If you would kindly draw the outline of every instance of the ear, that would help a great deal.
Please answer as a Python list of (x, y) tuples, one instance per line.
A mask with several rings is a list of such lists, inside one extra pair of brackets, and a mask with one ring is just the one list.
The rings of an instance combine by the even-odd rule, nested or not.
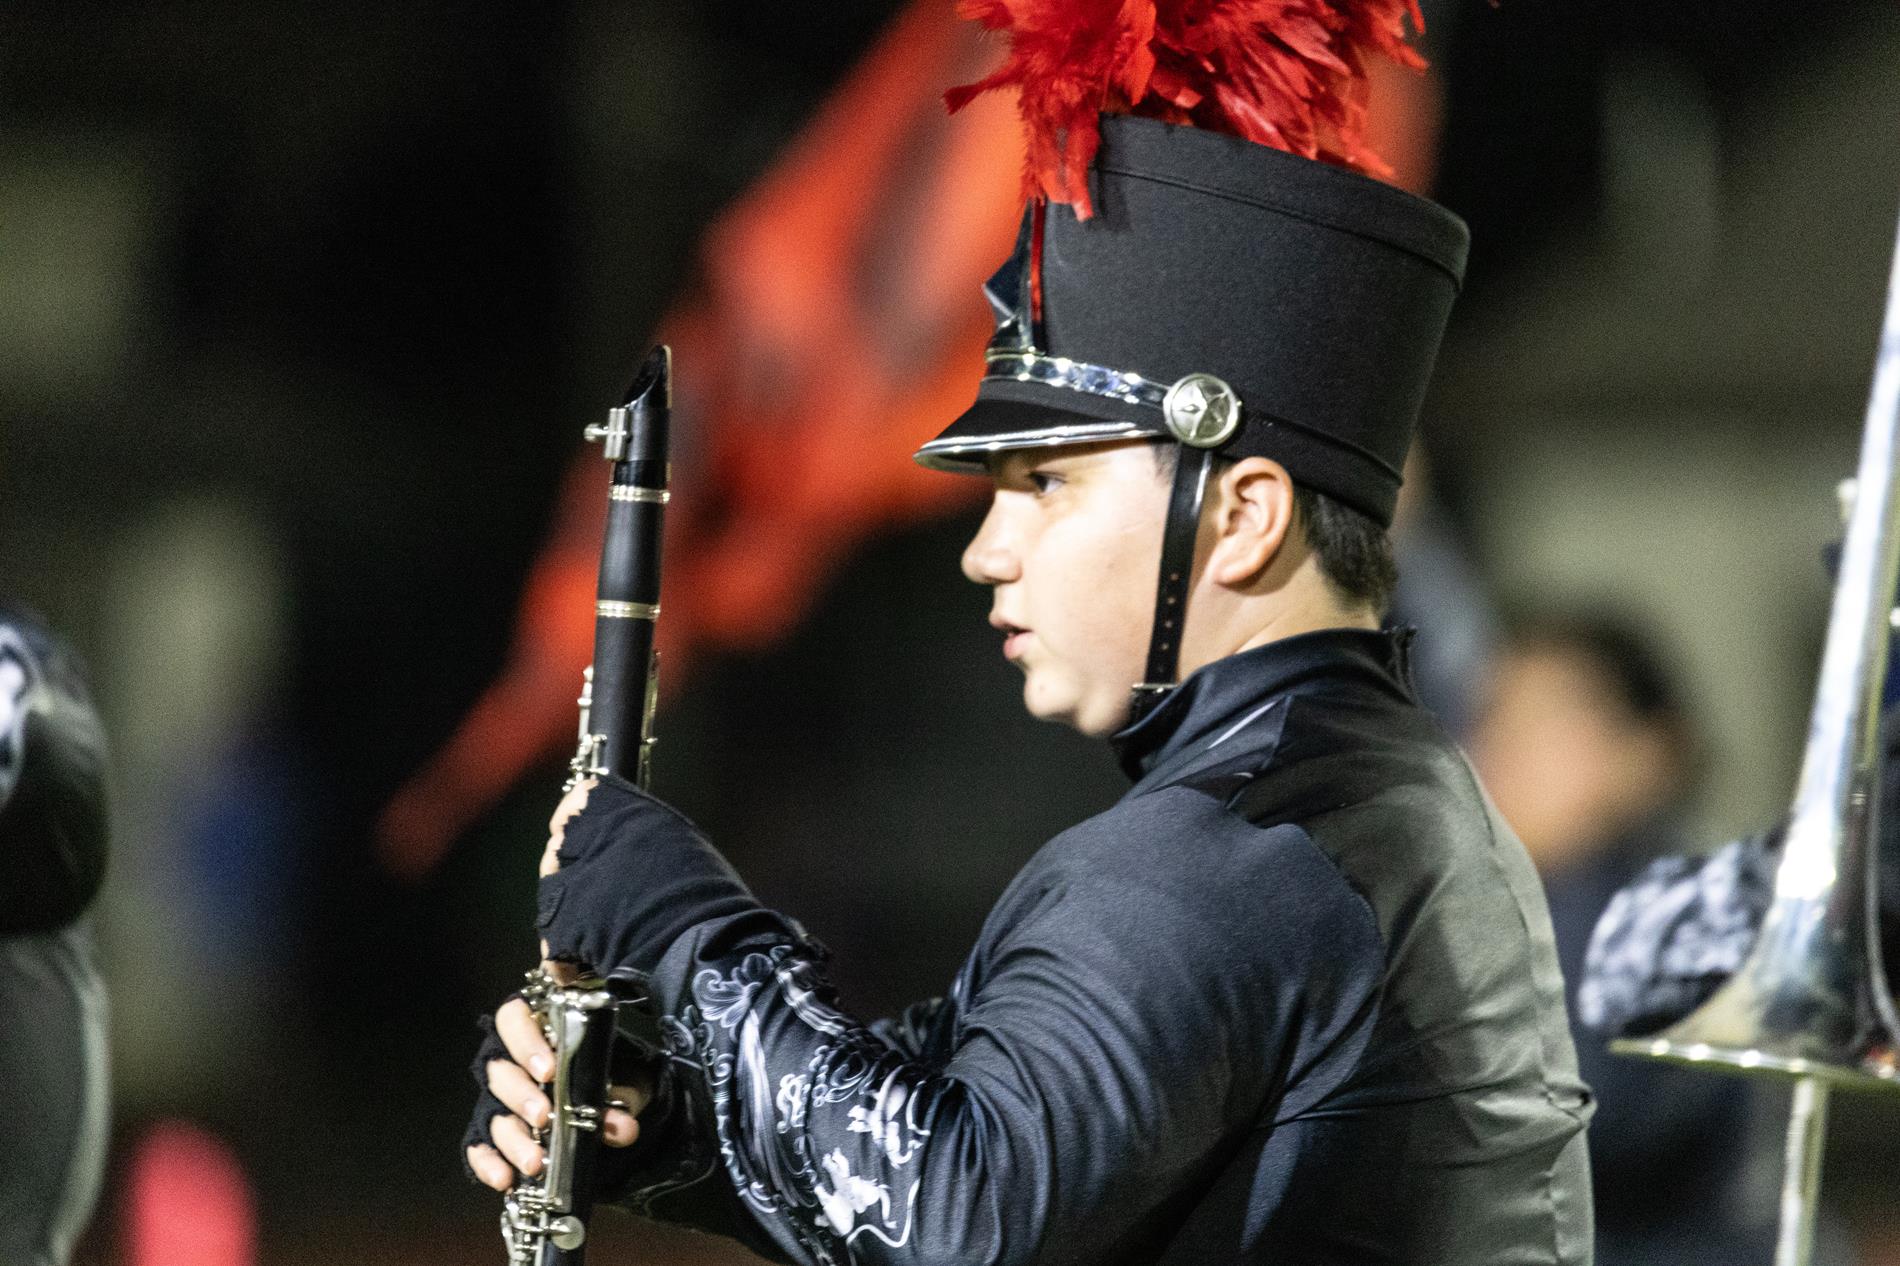
[(1224, 471), (1219, 479), (1216, 504), (1211, 519), (1214, 538), (1208, 553), (1206, 575), (1217, 583), (1234, 588), (1246, 586), (1266, 571), (1288, 540), (1294, 513), (1293, 484), (1284, 466), (1266, 457), (1246, 457)]

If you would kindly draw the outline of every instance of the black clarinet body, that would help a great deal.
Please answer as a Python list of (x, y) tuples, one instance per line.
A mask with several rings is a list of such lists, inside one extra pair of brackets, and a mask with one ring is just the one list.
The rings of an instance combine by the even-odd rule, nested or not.
[(669, 492), (670, 352), (662, 345), (648, 355), (624, 405), (611, 411), (608, 425), (588, 428), (589, 437), (601, 440), (613, 467), (597, 594), (594, 662), (584, 699), (581, 744), (574, 763), (575, 778), (613, 774), (647, 786), (656, 683), (654, 635), (660, 608), (662, 523)]
[[(579, 740), (567, 787), (587, 778), (615, 774), (645, 787), (649, 780), (657, 681), (654, 629), (660, 610), (662, 523), (669, 492), (670, 351), (661, 345), (647, 355), (622, 405), (610, 411), (607, 424), (586, 429), (613, 465), (597, 592), (594, 661), (586, 674), (580, 699)], [(564, 984), (536, 969), (523, 991), (554, 1053), (555, 1072), (548, 1090), (553, 1112), (542, 1136), (547, 1160), (541, 1176), (521, 1180), (506, 1198), (501, 1221), (510, 1266), (584, 1266), (608, 1095), (612, 1043), (619, 1007), (638, 1000), (626, 982), (591, 975)]]

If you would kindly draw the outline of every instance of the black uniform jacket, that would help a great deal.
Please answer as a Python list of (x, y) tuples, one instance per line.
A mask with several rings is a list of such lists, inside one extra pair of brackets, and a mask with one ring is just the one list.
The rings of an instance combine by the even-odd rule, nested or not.
[(1280, 641), (1206, 666), (1116, 742), (1136, 784), (1116, 806), (1049, 841), (1006, 890), (948, 996), (871, 1026), (835, 1006), (820, 948), (787, 918), (762, 908), (689, 822), (626, 784), (604, 783), (568, 830), (561, 872), (543, 883), (541, 923), (555, 953), (644, 976), (662, 1020), (667, 1068), (620, 1191), (635, 1210), (736, 1236), (769, 1256), (800, 1263), (1257, 1263), (1576, 1264), (1592, 1258), (1586, 1090), (1577, 1077), (1545, 902), (1522, 848), (1489, 808), (1463, 759), (1409, 693), (1398, 636), (1340, 629)]

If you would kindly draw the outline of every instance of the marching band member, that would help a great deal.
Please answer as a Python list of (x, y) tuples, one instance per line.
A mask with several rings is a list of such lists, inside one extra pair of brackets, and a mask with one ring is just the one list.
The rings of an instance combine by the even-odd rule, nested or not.
[[(604, 1123), (617, 1162), (607, 1194), (643, 1214), (723, 1232), (778, 1260), (802, 1263), (1588, 1263), (1593, 1255), (1586, 1119), (1545, 900), (1525, 853), (1411, 690), (1407, 635), (1379, 629), (1394, 575), (1387, 533), (1417, 413), (1465, 262), (1466, 228), (1446, 210), (1361, 173), (1378, 168), (1359, 140), (1367, 57), (1418, 61), (1402, 40), (1408, 4), (1368, 0), (1176, 5), (1020, 1), (969, 6), (1012, 38), (1012, 56), (992, 78), (951, 95), (1013, 86), (1029, 129), (1033, 195), (1016, 252), (987, 287), (998, 325), (975, 404), (917, 453), (919, 462), (992, 480), (991, 509), (961, 560), (966, 577), (990, 590), (1003, 653), (1023, 671), (1026, 709), (1109, 741), (1133, 785), (1116, 806), (1052, 839), (1011, 883), (946, 995), (875, 1025), (840, 1009), (817, 940), (758, 901), (690, 821), (617, 778), (578, 789), (557, 813), (539, 923), (552, 959), (638, 976), (652, 997), (664, 1053), (657, 1077)], [(500, 1190), (544, 1163), (530, 1130), (546, 1119), (546, 1046), (520, 1000), (504, 1005), (476, 1065), (485, 1089), (464, 1145), (472, 1173)]]
[(105, 1160), (107, 1113), (105, 998), (84, 916), (103, 878), (108, 838), (102, 733), (75, 657), (40, 621), (0, 601), (0, 854), (7, 868), (0, 894), (0, 1082), (8, 1091), (0, 1122), (8, 1160), (0, 1169), (0, 1261), (21, 1266), (63, 1266), (94, 1208)]

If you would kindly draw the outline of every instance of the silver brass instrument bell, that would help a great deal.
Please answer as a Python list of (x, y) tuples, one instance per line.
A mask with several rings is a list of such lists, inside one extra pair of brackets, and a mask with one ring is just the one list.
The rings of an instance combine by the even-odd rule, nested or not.
[(1803, 763), (1769, 911), (1750, 955), (1733, 977), (1698, 1010), (1656, 1036), (1612, 1042), (1612, 1051), (1718, 1071), (1769, 1076), (1795, 1082), (1775, 1266), (1806, 1266), (1810, 1259), (1828, 1089), (1900, 1090), (1900, 1028), (1879, 947), (1875, 820), (1880, 751), (1878, 728), (1892, 626), (1896, 565), (1900, 560), (1900, 251), (1897, 247), (1859, 464)]

